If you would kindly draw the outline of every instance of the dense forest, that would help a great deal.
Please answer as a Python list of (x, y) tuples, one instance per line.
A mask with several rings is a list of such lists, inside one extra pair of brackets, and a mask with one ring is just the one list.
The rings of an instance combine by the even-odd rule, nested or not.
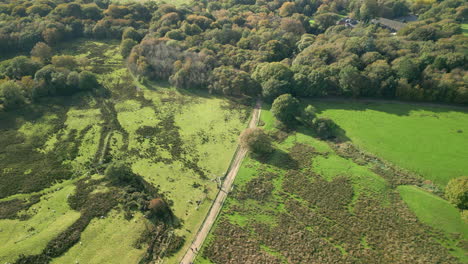
[[(211, 92), (232, 96), (261, 96), (270, 101), (282, 94), (289, 93), (298, 97), (339, 96), (354, 97), (367, 97), (467, 104), (468, 100), (467, 55), (468, 37), (462, 34), (461, 24), (468, 22), (468, 6), (464, 0), (452, 0), (430, 3), (423, 1), (408, 2), (391, 0), (381, 1), (370, 0), (338, 1), (298, 0), (292, 2), (259, 0), (199, 1), (177, 7), (173, 5), (151, 1), (116, 4), (108, 0), (82, 1), (48, 0), (35, 1), (25, 0), (13, 1), (3, 0), (0, 4), (0, 51), (7, 59), (0, 64), (0, 97), (4, 110), (16, 108), (44, 96), (65, 95), (98, 87), (95, 75), (86, 70), (87, 61), (68, 56), (54, 56), (54, 49), (61, 43), (80, 38), (107, 39), (121, 39), (121, 53), (127, 60), (130, 71), (141, 80), (162, 80), (182, 89), (206, 89)], [(374, 18), (396, 18), (418, 13), (418, 21), (406, 23), (398, 32), (374, 23)], [(354, 24), (339, 23), (348, 16)]]

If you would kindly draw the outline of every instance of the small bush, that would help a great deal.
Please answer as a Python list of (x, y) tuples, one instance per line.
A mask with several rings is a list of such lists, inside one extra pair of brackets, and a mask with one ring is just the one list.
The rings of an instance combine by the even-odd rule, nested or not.
[(314, 106), (310, 105), (308, 105), (303, 111), (301, 117), (302, 122), (305, 126), (309, 126), (309, 127), (313, 125), (313, 120), (315, 119), (316, 115), (316, 109)]
[(248, 128), (242, 133), (240, 138), (240, 142), (242, 146), (257, 154), (264, 154), (271, 153), (273, 150), (271, 139), (261, 128)]
[(143, 184), (138, 175), (134, 174), (130, 167), (126, 164), (119, 162), (117, 162), (110, 165), (105, 171), (105, 175), (113, 184), (118, 185), (124, 185), (131, 186), (139, 190), (143, 190), (144, 188)]
[(314, 122), (314, 126), (313, 124), (314, 129), (318, 136), (322, 139), (330, 139), (336, 137), (336, 134), (337, 126), (331, 119), (327, 118), (317, 118)]
[(449, 181), (449, 182), (446, 187), (445, 194), (448, 200), (453, 204), (459, 208), (465, 210), (463, 209), (468, 209), (468, 176), (464, 176), (464, 177), (455, 178)]

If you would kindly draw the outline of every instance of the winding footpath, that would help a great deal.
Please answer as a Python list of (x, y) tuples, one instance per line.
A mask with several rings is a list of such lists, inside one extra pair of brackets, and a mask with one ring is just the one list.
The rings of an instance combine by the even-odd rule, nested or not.
[[(239, 146), (238, 150), (236, 153), (232, 163), (227, 173), (221, 189), (218, 193), (204, 221), (198, 231), (189, 248), (179, 264), (191, 264), (194, 260), (198, 252), (201, 248), (208, 234), (221, 210), (222, 206), (230, 191), (233, 183), (243, 160), (247, 152), (247, 150)], [(260, 117), (261, 107), (261, 101), (258, 100), (252, 114), (252, 117), (248, 128), (252, 128), (256, 127)]]

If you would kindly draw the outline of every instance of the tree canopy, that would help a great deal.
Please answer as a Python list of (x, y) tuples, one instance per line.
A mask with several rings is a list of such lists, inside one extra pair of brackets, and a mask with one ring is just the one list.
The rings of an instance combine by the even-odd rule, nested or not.
[(256, 154), (263, 155), (273, 152), (272, 142), (271, 138), (260, 128), (249, 128), (242, 132), (240, 138), (240, 142), (243, 147), (248, 149)]
[[(461, 25), (466, 22), (467, 4), (461, 0), (450, 0), (426, 4), (420, 1), (410, 3), (399, 0), (332, 1), (328, 2), (307, 0), (274, 2), (243, 0), (222, 1), (217, 3), (195, 1), (183, 6), (156, 3), (152, 1), (120, 3), (105, 1), (50, 0), (46, 1), (19, 0), (0, 3), (0, 53), (12, 58), (0, 63), (0, 79), (17, 80), (30, 77), (34, 80), (25, 89), (24, 84), (19, 85), (27, 102), (33, 102), (31, 95), (44, 96), (71, 94), (82, 89), (76, 79), (84, 69), (75, 57), (56, 53), (63, 43), (79, 38), (121, 40), (120, 50), (131, 72), (140, 78), (159, 81), (168, 81), (179, 89), (199, 89), (230, 96), (239, 97), (260, 95), (269, 103), (282, 94), (290, 94), (296, 97), (338, 96), (349, 97), (371, 97), (464, 104), (468, 104), (467, 53), (467, 36), (462, 34)], [(373, 23), (372, 18), (400, 19), (402, 27), (395, 35), (390, 28)], [(402, 17), (412, 13), (419, 14), (419, 20), (406, 22)], [(345, 14), (355, 21), (351, 26)], [(23, 56), (29, 52), (31, 57)]]
[(274, 116), (280, 121), (287, 125), (294, 124), (298, 115), (299, 117), (299, 101), (290, 94), (284, 94), (277, 97), (273, 102), (271, 110)]

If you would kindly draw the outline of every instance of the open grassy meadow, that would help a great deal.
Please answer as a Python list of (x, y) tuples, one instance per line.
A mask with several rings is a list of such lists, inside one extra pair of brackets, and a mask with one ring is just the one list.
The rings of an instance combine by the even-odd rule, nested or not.
[[(249, 107), (204, 93), (195, 93), (177, 90), (164, 83), (138, 83), (128, 72), (122, 62), (117, 42), (78, 41), (60, 47), (57, 52), (85, 59), (89, 62), (84, 67), (98, 74), (100, 83), (108, 92), (81, 93), (69, 98), (49, 98), (20, 111), (0, 113), (0, 168), (0, 203), (9, 209), (0, 212), (0, 262), (15, 262), (21, 254), (37, 255), (61, 240), (60, 236), (71, 230), (78, 230), (79, 237), (52, 260), (52, 263), (104, 263), (137, 263), (146, 252), (149, 243), (142, 237), (151, 224), (141, 213), (129, 211), (127, 202), (112, 203), (110, 197), (121, 191), (107, 184), (102, 174), (106, 164), (116, 161), (125, 161), (131, 164), (133, 172), (139, 174), (165, 198), (180, 225), (173, 231), (188, 244), (201, 223), (217, 190), (217, 178), (223, 176), (237, 145), (237, 137), (248, 122)], [(186, 248), (182, 243), (182, 248), (176, 255), (166, 254), (163, 249), (158, 258), (174, 264)], [(98, 210), (96, 217), (89, 217), (87, 211)], [(105, 209), (99, 207), (101, 203), (110, 205)], [(79, 202), (86, 197), (88, 203)]]
[(417, 105), (394, 103), (370, 103), (330, 102), (311, 102), (317, 107), (320, 115), (332, 118), (345, 132), (345, 136), (360, 148), (376, 155), (394, 164), (417, 174), (433, 182), (441, 187), (445, 186), (450, 179), (465, 175), (468, 171), (468, 163), (466, 159), (468, 152), (466, 145), (468, 141), (468, 111), (463, 109), (446, 107), (429, 107)]
[[(466, 241), (467, 225), (461, 221), (459, 212), (448, 202), (422, 188), (401, 184), (396, 178), (405, 176), (378, 157), (358, 151), (349, 142), (337, 143), (318, 140), (309, 128), (300, 127), (294, 132), (287, 133), (276, 130), (274, 124), (275, 120), (268, 106), (264, 106), (261, 118), (264, 127), (275, 139), (275, 152), (267, 158), (257, 158), (251, 155), (245, 159), (235, 181), (235, 186), (195, 263), (200, 264), (223, 263), (312, 263), (351, 262), (374, 263), (378, 262), (407, 263), (415, 261), (425, 263), (455, 263), (468, 261), (463, 246)], [(406, 181), (415, 184), (422, 181), (407, 175)], [(325, 109), (326, 104), (315, 103), (323, 114), (328, 113)], [(365, 120), (375, 124), (379, 119), (373, 120), (366, 116)], [(360, 122), (360, 115), (356, 115), (356, 123)], [(346, 136), (354, 138), (347, 131)], [(340, 111), (337, 106), (333, 111)]]

